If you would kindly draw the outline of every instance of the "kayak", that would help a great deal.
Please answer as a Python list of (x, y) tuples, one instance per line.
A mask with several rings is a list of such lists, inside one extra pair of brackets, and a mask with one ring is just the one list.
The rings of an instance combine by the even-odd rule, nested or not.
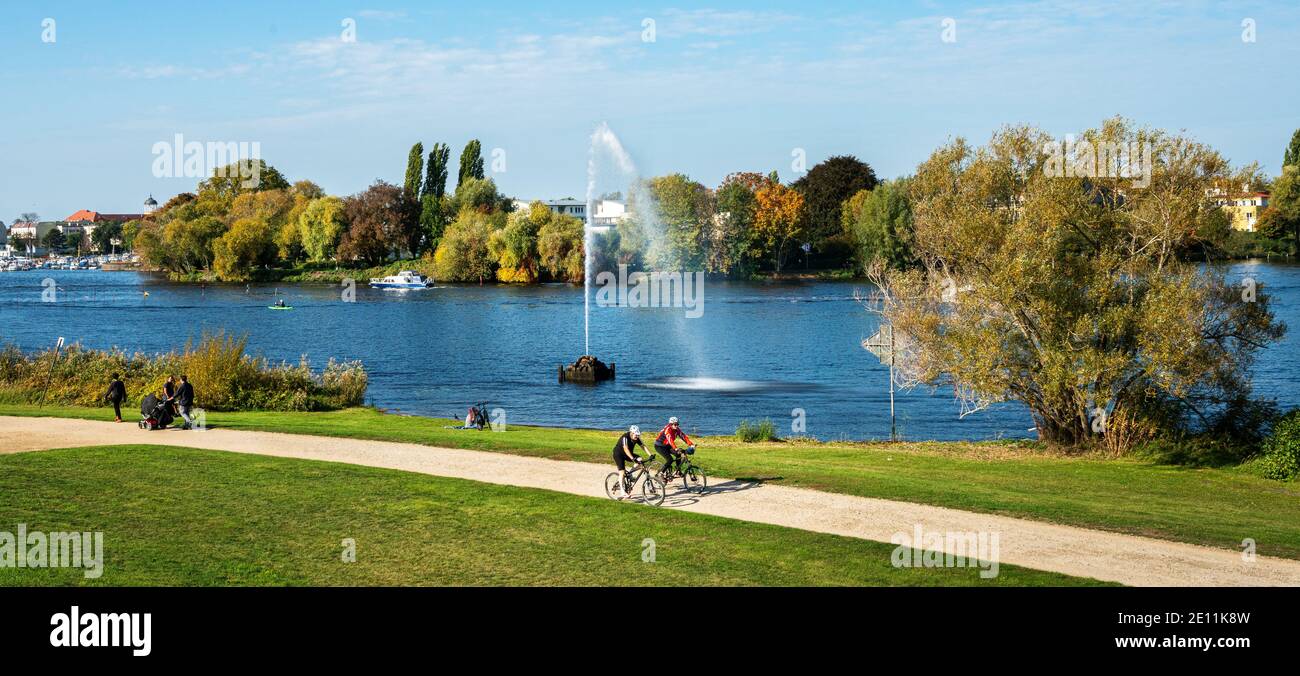
[(268, 306), (268, 309), (275, 310), (290, 310), (294, 309), (293, 306)]

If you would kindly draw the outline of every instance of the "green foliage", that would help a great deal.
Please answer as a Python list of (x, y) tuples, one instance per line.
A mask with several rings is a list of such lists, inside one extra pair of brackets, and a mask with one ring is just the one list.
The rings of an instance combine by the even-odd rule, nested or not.
[(228, 282), (249, 281), (255, 270), (272, 262), (275, 256), (275, 235), (267, 221), (249, 217), (235, 222), (230, 229), (213, 243), (213, 268), (219, 280)]
[(1276, 229), (1283, 231), (1290, 239), (1293, 252), (1300, 252), (1300, 166), (1287, 166), (1280, 177), (1275, 180), (1271, 186), (1270, 205), (1266, 212), (1277, 212), (1271, 217), (1281, 220)]
[(423, 233), (426, 250), (436, 250), (441, 240), (447, 221), (446, 215), (450, 207), (450, 200), (445, 197), (440, 197), (432, 193), (427, 193), (422, 197), (419, 227)]
[[(490, 254), (497, 259), (497, 280), (509, 283), (531, 283), (537, 280), (539, 272), (538, 249), (538, 231), (549, 219), (534, 220), (533, 215), (539, 212), (535, 209), (510, 214), (505, 228), (493, 232), (489, 241)], [(542, 212), (549, 213), (543, 206)]]
[(51, 251), (61, 251), (68, 243), (64, 233), (57, 228), (51, 228), (42, 239), (41, 244), (47, 249)]
[(861, 191), (845, 202), (842, 215), (843, 226), (855, 246), (855, 255), (863, 270), (869, 269), (874, 262), (878, 260), (887, 267), (900, 269), (916, 264), (910, 245), (912, 234), (912, 211), (907, 193), (908, 184), (906, 179), (881, 182), (874, 190)]
[(1300, 170), (1300, 129), (1296, 129), (1285, 151), (1282, 164), (1285, 172), (1285, 167), (1294, 167)]
[(545, 223), (539, 230), (537, 247), (542, 269), (551, 279), (573, 283), (581, 283), (584, 278), (583, 224), (575, 218), (557, 215)]
[(736, 428), (735, 436), (738, 441), (745, 443), (765, 442), (777, 440), (774, 423), (769, 419), (764, 419), (751, 424), (748, 420), (742, 420)]
[(482, 283), (494, 277), (497, 262), (489, 247), (493, 229), (491, 220), (485, 213), (465, 209), (454, 222), (447, 226), (434, 257), (438, 279), (449, 281), (474, 282)]
[(1300, 409), (1294, 409), (1274, 423), (1271, 435), (1265, 439), (1261, 447), (1262, 453), (1257, 461), (1258, 467), (1266, 478), (1281, 481), (1290, 481), (1300, 474)]
[(188, 375), (196, 390), (197, 407), (217, 411), (256, 410), (295, 411), (333, 410), (363, 404), (368, 378), (359, 362), (337, 363), (331, 360), (322, 372), (314, 373), (305, 361), (297, 365), (277, 364), (245, 354), (246, 338), (236, 338), (221, 333), (203, 336), (197, 345), (187, 344), (182, 351), (153, 355), (116, 351), (86, 350), (75, 344), (62, 351), (56, 363), (53, 350), (28, 355), (10, 345), (0, 351), (0, 389), (10, 398), (35, 403), (50, 380), (44, 403), (51, 405), (101, 406), (113, 372), (122, 375), (130, 402), (138, 403), (146, 395), (160, 392), (167, 376)]
[(459, 193), (460, 186), (470, 179), (483, 179), (485, 175), (484, 170), (484, 162), (481, 152), (481, 144), (479, 140), (473, 139), (466, 144), (460, 157), (457, 189)]
[[(833, 156), (815, 166), (791, 185), (804, 196), (806, 222), (805, 229), (814, 247), (821, 251), (826, 241), (841, 233), (841, 205), (859, 191), (875, 189), (878, 181), (873, 169), (867, 164), (852, 156)], [(837, 260), (831, 263), (836, 267), (843, 261)]]
[(437, 200), (441, 200), (445, 195), (449, 169), (449, 146), (444, 143), (435, 143), (432, 150), (429, 154), (426, 170), (427, 170), (423, 188), (422, 199), (431, 196)]
[(326, 196), (312, 200), (300, 216), (297, 223), (300, 241), (309, 260), (316, 262), (331, 260), (335, 255), (339, 241), (347, 227), (344, 200), (333, 196)]
[(678, 173), (649, 179), (647, 186), (662, 225), (664, 238), (662, 249), (648, 252), (647, 264), (657, 270), (700, 270), (704, 268), (706, 257), (706, 229), (711, 226), (714, 208), (708, 189), (683, 174)]
[(737, 173), (727, 176), (716, 192), (717, 227), (709, 230), (708, 271), (744, 277), (752, 273), (758, 266), (759, 247), (754, 228), (757, 205), (756, 191), (766, 182), (758, 173)]
[(105, 221), (97, 224), (91, 235), (91, 245), (98, 251), (102, 253), (111, 253), (114, 249), (113, 240), (121, 240), (123, 232), (123, 224), (118, 222), (110, 221)]
[(265, 190), (279, 190), (289, 188), (290, 184), (280, 171), (260, 159), (245, 159), (214, 169), (212, 176), (199, 184), (199, 199), (210, 199), (228, 203), (240, 194)]
[(408, 198), (413, 201), (418, 201), (422, 194), (423, 150), (422, 142), (417, 142), (409, 152), (404, 185), (404, 189)]
[(479, 177), (467, 177), (457, 186), (452, 203), (452, 209), (455, 214), (468, 209), (486, 213), (499, 210), (506, 198), (498, 192), (495, 182), (491, 179)]
[(1085, 178), (1066, 176), (1053, 163), (1061, 160), (1043, 152), (1051, 137), (1031, 127), (1006, 127), (978, 151), (960, 139), (934, 152), (912, 180), (914, 247), (923, 269), (876, 271), (885, 317), (907, 341), (899, 362), (904, 383), (949, 383), (968, 411), (1008, 400), (1022, 401), (1032, 412), (1041, 439), (1072, 448), (1093, 440), (1095, 408), (1116, 406), (1145, 421), (1148, 411), (1174, 400), (1187, 414), (1182, 419), (1203, 418), (1219, 403), (1247, 397), (1254, 353), (1281, 336), (1286, 328), (1274, 321), (1267, 294), (1260, 290), (1256, 302), (1246, 304), (1218, 270), (1179, 260), (1175, 253), (1194, 239), (1209, 220), (1222, 217), (1209, 191), (1234, 176), (1226, 160), (1214, 150), (1184, 137), (1131, 127), (1125, 120), (1111, 119), (1083, 136), (1093, 143), (1153, 143), (1152, 156), (1162, 158), (1146, 187), (1122, 176)]

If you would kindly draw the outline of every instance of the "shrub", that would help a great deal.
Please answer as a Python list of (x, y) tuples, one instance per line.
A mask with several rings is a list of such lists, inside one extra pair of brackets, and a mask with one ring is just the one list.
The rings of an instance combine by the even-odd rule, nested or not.
[(1258, 466), (1266, 478), (1282, 481), (1290, 481), (1300, 474), (1300, 409), (1295, 409), (1284, 416), (1274, 424), (1272, 434), (1262, 443), (1262, 453), (1258, 460)]
[(212, 411), (257, 410), (293, 411), (334, 410), (362, 404), (369, 379), (360, 362), (329, 363), (319, 375), (313, 373), (305, 359), (296, 365), (278, 364), (245, 353), (246, 339), (219, 334), (204, 335), (197, 345), (187, 344), (183, 351), (156, 355), (128, 354), (119, 350), (101, 351), (84, 349), (75, 344), (63, 351), (56, 360), (52, 350), (27, 355), (12, 345), (0, 350), (0, 400), (9, 403), (37, 403), (48, 386), (43, 402), (53, 405), (101, 406), (112, 373), (121, 374), (131, 402), (139, 402), (147, 394), (160, 392), (168, 375), (188, 375), (196, 390), (196, 406)]
[(739, 424), (736, 430), (735, 435), (738, 441), (748, 443), (775, 440), (775, 424), (769, 419), (764, 419), (751, 424), (748, 420), (742, 420)]

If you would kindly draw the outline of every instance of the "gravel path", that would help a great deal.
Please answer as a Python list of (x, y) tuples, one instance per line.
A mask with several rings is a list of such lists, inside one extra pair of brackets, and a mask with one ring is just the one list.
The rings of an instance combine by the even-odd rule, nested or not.
[[(888, 543), (896, 533), (912, 534), (918, 525), (925, 533), (998, 533), (1001, 563), (1135, 585), (1178, 586), (1280, 585), (1300, 586), (1300, 561), (1263, 557), (1245, 562), (1240, 552), (918, 504), (710, 478), (710, 491), (702, 497), (680, 491), (680, 482), (671, 489), (663, 507)], [(146, 432), (131, 424), (65, 419), (0, 416), (0, 453), (83, 446), (145, 443), (348, 463), (604, 498), (603, 480), (613, 466), (399, 443), (232, 430)]]

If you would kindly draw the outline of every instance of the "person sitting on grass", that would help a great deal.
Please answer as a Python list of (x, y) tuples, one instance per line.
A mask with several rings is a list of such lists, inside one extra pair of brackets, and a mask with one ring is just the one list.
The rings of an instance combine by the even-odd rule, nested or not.
[(119, 375), (115, 373), (111, 375), (111, 381), (104, 398), (111, 403), (115, 412), (115, 422), (122, 422), (120, 405), (126, 400), (127, 396), (126, 390), (123, 382), (119, 379)]
[(613, 458), (618, 470), (619, 476), (617, 495), (617, 499), (622, 500), (630, 495), (624, 490), (624, 480), (626, 473), (625, 463), (630, 460), (639, 466), (645, 461), (632, 450), (638, 444), (648, 455), (648, 451), (640, 436), (639, 426), (633, 425), (619, 439), (613, 450)]

